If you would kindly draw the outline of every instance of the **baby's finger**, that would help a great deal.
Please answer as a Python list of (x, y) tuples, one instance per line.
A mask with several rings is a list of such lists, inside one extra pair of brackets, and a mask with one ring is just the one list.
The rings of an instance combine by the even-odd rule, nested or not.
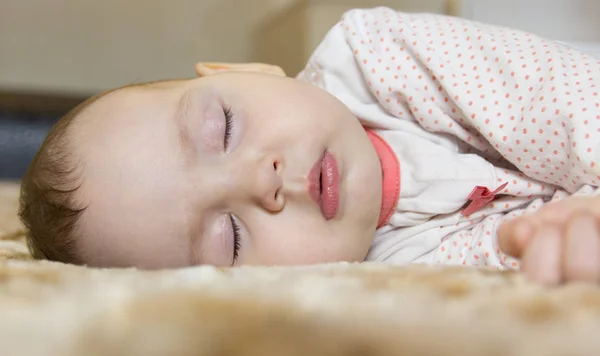
[(545, 205), (532, 216), (536, 221), (537, 224), (543, 224), (550, 222), (558, 225), (561, 224), (566, 224), (572, 215), (580, 211), (584, 211), (597, 217), (600, 218), (600, 204), (596, 203), (599, 201), (595, 198), (584, 196), (573, 196), (565, 200), (557, 202), (551, 202)]
[(533, 226), (527, 218), (520, 218), (503, 223), (498, 230), (498, 244), (501, 250), (505, 253), (516, 258), (520, 258), (529, 244), (530, 244), (535, 232), (535, 226)]
[(561, 260), (562, 258), (561, 253), (562, 243), (560, 230), (553, 226), (538, 229), (531, 242), (524, 252), (522, 262), (522, 269), (528, 279), (534, 282), (550, 286), (559, 284), (562, 279), (561, 269), (562, 265)]
[(565, 231), (565, 236), (563, 256), (563, 270), (565, 281), (578, 281), (596, 283), (600, 281), (600, 236), (596, 220), (593, 215), (586, 213), (575, 213), (567, 223)]

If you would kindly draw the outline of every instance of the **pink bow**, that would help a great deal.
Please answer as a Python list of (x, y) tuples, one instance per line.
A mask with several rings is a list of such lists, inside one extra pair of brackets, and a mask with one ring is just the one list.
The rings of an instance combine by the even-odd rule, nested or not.
[(487, 204), (491, 202), (495, 197), (495, 195), (507, 186), (508, 182), (507, 182), (502, 185), (492, 192), (486, 187), (482, 186), (476, 186), (470, 194), (468, 198), (471, 201), (463, 211), (461, 215), (468, 216), (482, 208)]

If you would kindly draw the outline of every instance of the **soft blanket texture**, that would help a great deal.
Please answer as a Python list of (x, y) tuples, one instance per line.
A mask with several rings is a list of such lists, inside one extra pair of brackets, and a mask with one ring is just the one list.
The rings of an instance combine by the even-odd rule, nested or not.
[(31, 260), (27, 253), (16, 217), (17, 184), (0, 183), (0, 355), (336, 355), (597, 355), (600, 348), (600, 288), (582, 285), (572, 285), (550, 290), (527, 284), (517, 273), (467, 268), (395, 267), (383, 265), (334, 264), (299, 268), (249, 268), (223, 269), (201, 267), (172, 271), (147, 272), (134, 270), (99, 270)]

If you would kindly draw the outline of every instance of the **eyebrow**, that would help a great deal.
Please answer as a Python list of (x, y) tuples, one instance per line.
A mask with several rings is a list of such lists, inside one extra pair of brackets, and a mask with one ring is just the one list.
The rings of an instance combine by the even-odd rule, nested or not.
[(189, 114), (190, 100), (191, 94), (190, 90), (186, 90), (182, 95), (179, 100), (176, 108), (175, 115), (175, 119), (177, 124), (178, 130), (178, 136), (181, 148), (188, 158), (196, 156), (197, 150), (190, 132), (189, 121)]
[(188, 236), (189, 245), (188, 250), (188, 262), (190, 266), (194, 266), (202, 264), (200, 253), (197, 245), (202, 238), (202, 234), (199, 232), (202, 230), (195, 227), (194, 228), (195, 224), (191, 224), (189, 229)]

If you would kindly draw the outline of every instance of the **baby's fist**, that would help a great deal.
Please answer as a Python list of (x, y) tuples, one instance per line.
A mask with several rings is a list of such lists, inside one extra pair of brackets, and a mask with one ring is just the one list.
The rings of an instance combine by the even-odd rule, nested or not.
[(555, 285), (566, 282), (577, 281), (595, 283), (600, 283), (600, 198), (578, 198), (568, 198), (563, 201), (549, 204), (534, 214), (516, 219), (503, 224), (498, 232), (498, 243), (504, 252), (517, 258), (521, 258), (521, 269), (531, 281), (547, 285)]

